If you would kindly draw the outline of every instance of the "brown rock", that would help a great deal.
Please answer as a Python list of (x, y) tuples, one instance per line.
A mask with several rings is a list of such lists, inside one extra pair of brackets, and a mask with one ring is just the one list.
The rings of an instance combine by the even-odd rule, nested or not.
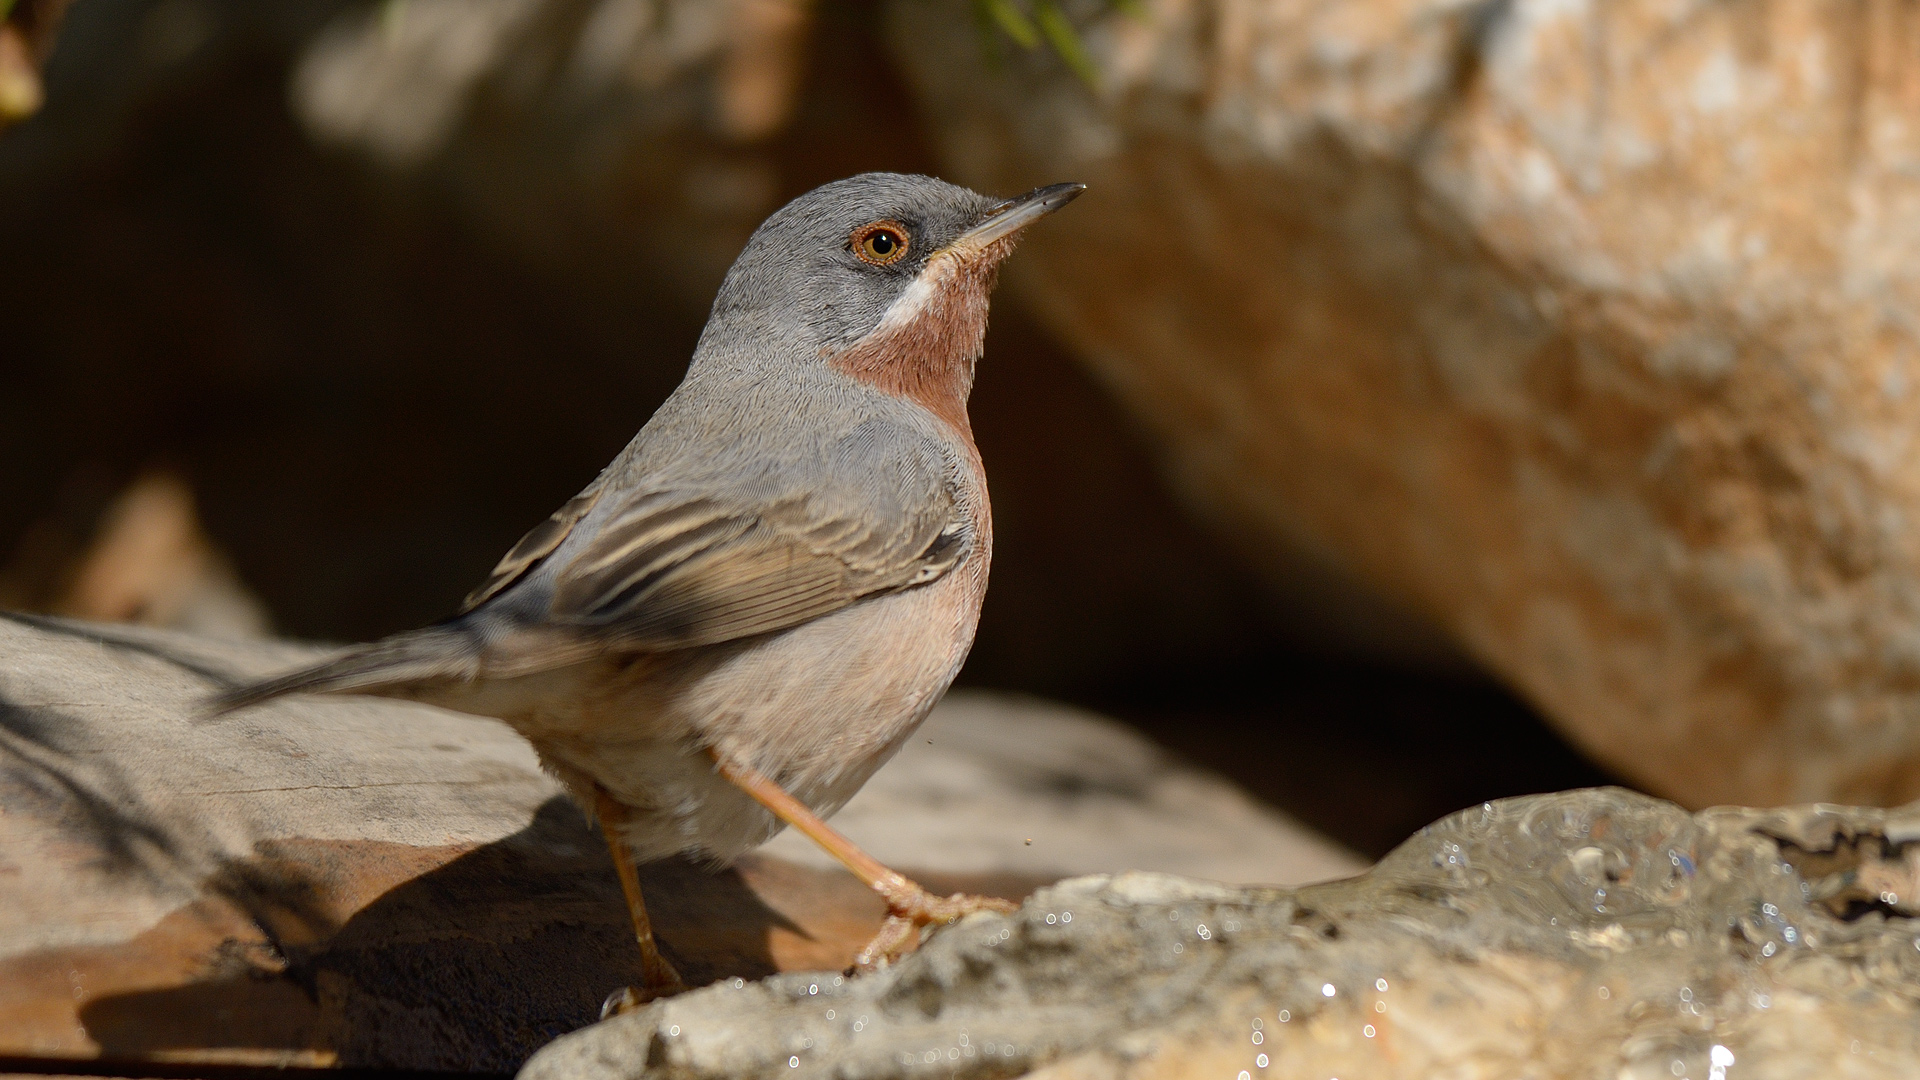
[(1901, 5), (1468, 4), (1404, 0), (1318, 5), (1279, 0), (1148, 0), (1145, 13), (1082, 20), (1101, 78), (1095, 94), (1042, 53), (1013, 55), (1008, 73), (989, 72), (960, 7), (895, 3), (892, 40), (935, 125), (952, 178), (993, 191), (1070, 178), (1093, 186), (1074, 214), (1030, 240), (1009, 279), (1149, 429), (1183, 492), (1277, 577), (1344, 572), (1426, 616), (1611, 768), (1692, 805), (1826, 798), (1888, 803), (1920, 796), (1920, 466), (1910, 443), (1920, 416), (1920, 280), (1910, 270), (1920, 234), (1920, 70), (1904, 52), (1920, 18)]
[(12, 558), (0, 564), (0, 608), (48, 612), (72, 618), (159, 626), (219, 637), (265, 636), (270, 630), (270, 619), (261, 602), (240, 581), (226, 553), (206, 535), (198, 515), (193, 490), (181, 476), (164, 470), (151, 470), (139, 476), (107, 506), (95, 534), (81, 547), (52, 519), (35, 524)]
[(18, 0), (0, 9), (0, 131), (35, 113), (43, 103), (45, 94), (40, 72), (53, 48), (61, 21), (71, 0)]

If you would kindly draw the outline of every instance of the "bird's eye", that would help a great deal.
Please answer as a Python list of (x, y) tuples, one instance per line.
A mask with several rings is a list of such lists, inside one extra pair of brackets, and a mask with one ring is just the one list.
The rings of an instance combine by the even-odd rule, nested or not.
[(859, 258), (868, 263), (881, 266), (892, 264), (904, 256), (909, 246), (909, 241), (904, 227), (893, 221), (880, 221), (863, 226), (856, 230), (851, 238), (853, 251)]

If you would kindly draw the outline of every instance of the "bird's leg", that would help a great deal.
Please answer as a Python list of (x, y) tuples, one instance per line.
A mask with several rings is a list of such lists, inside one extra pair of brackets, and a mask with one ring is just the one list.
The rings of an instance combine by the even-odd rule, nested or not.
[(615, 992), (603, 1006), (602, 1016), (625, 1012), (658, 998), (674, 995), (687, 989), (676, 970), (657, 947), (633, 862), (621, 834), (627, 815), (626, 808), (599, 789), (596, 800), (596, 815), (623, 891), (641, 953), (643, 982), (639, 988), (628, 987)]
[(857, 955), (854, 966), (863, 971), (885, 966), (917, 947), (922, 927), (953, 922), (976, 911), (1013, 912), (1018, 906), (1003, 899), (958, 893), (942, 898), (874, 859), (778, 785), (752, 769), (714, 753), (720, 775), (746, 793), (774, 815), (813, 840), (888, 902), (889, 916), (879, 933)]

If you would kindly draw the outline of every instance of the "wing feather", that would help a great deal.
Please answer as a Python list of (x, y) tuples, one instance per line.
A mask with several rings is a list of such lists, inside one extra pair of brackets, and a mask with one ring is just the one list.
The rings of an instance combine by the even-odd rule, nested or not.
[(872, 594), (933, 580), (957, 563), (965, 547), (950, 541), (963, 530), (954, 520), (951, 497), (922, 520), (898, 522), (881, 543), (873, 523), (817, 512), (817, 508), (788, 506), (775, 513), (726, 512), (717, 506), (655, 505), (609, 529), (572, 559), (557, 577), (552, 609), (554, 621), (607, 628), (627, 647), (658, 649), (691, 647), (772, 632), (818, 618)]
[[(839, 439), (820, 468), (746, 478), (735, 483), (632, 476), (616, 465), (519, 542), (467, 602), (466, 612), (539, 575), (548, 623), (583, 629), (615, 648), (640, 651), (673, 650), (755, 636), (812, 621), (868, 596), (939, 579), (966, 555), (968, 531), (956, 494), (956, 462), (924, 434), (872, 420)], [(575, 533), (591, 518), (591, 535)]]
[[(791, 481), (784, 495), (770, 495), (751, 484), (732, 490), (712, 482), (673, 484), (657, 477), (630, 487), (602, 477), (516, 545), (462, 609), (468, 612), (532, 577), (537, 567), (548, 593), (546, 619), (592, 633), (615, 648), (652, 652), (710, 644), (777, 631), (827, 615), (873, 594), (930, 582), (945, 574), (965, 556), (968, 532), (953, 485), (953, 468), (939, 445), (890, 424), (864, 424), (838, 443), (833, 467), (807, 473), (824, 478), (811, 484)], [(573, 537), (590, 514), (592, 533)]]
[(507, 552), (482, 584), (466, 596), (459, 610), (460, 615), (470, 612), (518, 581), (562, 544), (573, 529), (596, 505), (606, 488), (607, 477), (605, 472), (590, 485), (530, 531)]

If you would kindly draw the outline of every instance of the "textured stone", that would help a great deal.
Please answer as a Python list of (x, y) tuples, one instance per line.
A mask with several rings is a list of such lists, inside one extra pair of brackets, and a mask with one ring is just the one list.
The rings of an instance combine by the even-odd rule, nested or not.
[[(637, 979), (637, 952), (604, 847), (514, 734), (500, 724), (416, 705), (371, 699), (294, 699), (211, 722), (198, 711), (215, 686), (293, 664), (314, 650), (270, 641), (225, 641), (143, 629), (0, 616), (0, 1056), (507, 1071), (548, 1040), (593, 1021), (606, 992)], [(1108, 722), (1022, 699), (963, 695), (937, 709), (920, 738), (839, 816), (844, 829), (934, 888), (1019, 897), (1068, 873), (1141, 865), (1225, 878), (1302, 882), (1358, 870), (1358, 862), (1208, 775), (1180, 765)], [(641, 868), (659, 937), (691, 982), (845, 966), (885, 916), (877, 896), (802, 845), (784, 839), (720, 874), (675, 861)]]
[(1093, 93), (1043, 52), (1013, 53), (997, 72), (984, 63), (963, 7), (904, 1), (891, 6), (895, 53), (919, 94), (953, 179), (993, 191), (1070, 178), (1092, 184), (1073, 216), (1027, 242), (1008, 279), (1138, 416), (1185, 494), (1277, 577), (1347, 573), (1433, 621), (1611, 768), (1690, 805), (1831, 798), (1886, 804), (1920, 796), (1920, 458), (1913, 453), (1919, 353), (1920, 70), (1910, 55), (1920, 16), (1901, 3), (1469, 3), (1458, 0), (1146, 0), (1139, 16), (1077, 8), (1101, 81)]
[(1078, 878), (1037, 892), (1016, 915), (974, 915), (882, 974), (849, 980), (827, 973), (780, 975), (758, 984), (724, 983), (567, 1036), (531, 1059), (521, 1080), (731, 1077), (1033, 1077), (1074, 1078), (1292, 1077), (1615, 1080), (1911, 1076), (1920, 1045), (1920, 805), (1893, 812), (1821, 806), (1775, 811), (1720, 809), (1697, 813), (1615, 788), (1504, 800), (1462, 812), (1425, 829), (1361, 878), (1293, 890), (1232, 888), (1148, 873)]

